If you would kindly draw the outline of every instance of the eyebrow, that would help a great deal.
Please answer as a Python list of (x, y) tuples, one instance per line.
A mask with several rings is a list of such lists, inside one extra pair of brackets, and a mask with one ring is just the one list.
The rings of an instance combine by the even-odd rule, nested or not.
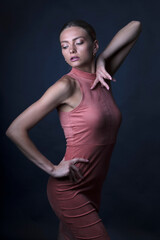
[[(71, 40), (74, 41), (79, 38), (86, 38), (84, 36), (81, 36), (77, 37)], [(67, 41), (63, 40), (65, 41), (61, 41), (61, 43), (64, 42), (69, 42)]]

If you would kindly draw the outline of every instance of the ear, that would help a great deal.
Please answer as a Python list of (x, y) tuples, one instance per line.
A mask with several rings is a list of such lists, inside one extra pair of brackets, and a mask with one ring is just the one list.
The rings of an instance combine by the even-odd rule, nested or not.
[(93, 45), (93, 55), (95, 56), (99, 48), (99, 45), (98, 40), (94, 40)]

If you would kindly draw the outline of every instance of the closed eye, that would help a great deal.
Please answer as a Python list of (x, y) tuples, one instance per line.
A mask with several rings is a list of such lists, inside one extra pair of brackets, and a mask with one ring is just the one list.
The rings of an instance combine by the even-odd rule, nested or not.
[(67, 49), (68, 46), (61, 46), (62, 49)]
[(78, 42), (75, 44), (80, 45), (84, 43), (85, 42)]
[[(83, 41), (79, 42), (74, 43), (77, 45), (81, 45), (85, 42)], [(61, 48), (63, 49), (67, 49), (68, 47), (68, 45), (63, 46), (62, 44)]]

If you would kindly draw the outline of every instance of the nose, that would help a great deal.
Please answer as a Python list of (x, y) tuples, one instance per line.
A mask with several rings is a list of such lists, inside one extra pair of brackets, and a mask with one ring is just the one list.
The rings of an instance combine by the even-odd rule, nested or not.
[(76, 49), (74, 45), (72, 45), (69, 50), (71, 54), (72, 53), (75, 53), (76, 51)]

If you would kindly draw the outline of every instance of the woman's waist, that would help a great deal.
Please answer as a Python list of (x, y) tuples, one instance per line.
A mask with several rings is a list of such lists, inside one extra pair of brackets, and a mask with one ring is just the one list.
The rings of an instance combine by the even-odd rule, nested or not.
[(92, 147), (100, 146), (104, 146), (117, 143), (116, 142), (116, 136), (114, 136), (110, 134), (97, 137), (93, 136), (93, 134), (89, 135), (80, 135), (79, 133), (79, 136), (77, 135), (73, 137), (74, 136), (68, 137), (66, 137), (66, 146), (76, 147), (81, 146), (87, 146), (89, 147), (94, 146)]
[(115, 143), (114, 141), (114, 143), (98, 144), (70, 144), (66, 145), (65, 156), (65, 160), (67, 160), (75, 158), (84, 158), (90, 160), (96, 158), (100, 158), (98, 159), (105, 158), (106, 158), (107, 154), (111, 151), (113, 150)]
[(101, 147), (105, 146), (112, 145), (116, 143), (116, 141), (109, 141), (111, 142), (101, 143), (77, 143), (77, 144), (74, 142), (68, 142), (66, 143), (66, 147), (68, 147), (73, 148), (71, 147), (75, 148), (78, 147), (76, 148), (80, 147), (84, 147), (82, 146), (88, 147), (86, 146), (91, 147), (96, 147), (97, 146), (98, 147), (103, 146)]

